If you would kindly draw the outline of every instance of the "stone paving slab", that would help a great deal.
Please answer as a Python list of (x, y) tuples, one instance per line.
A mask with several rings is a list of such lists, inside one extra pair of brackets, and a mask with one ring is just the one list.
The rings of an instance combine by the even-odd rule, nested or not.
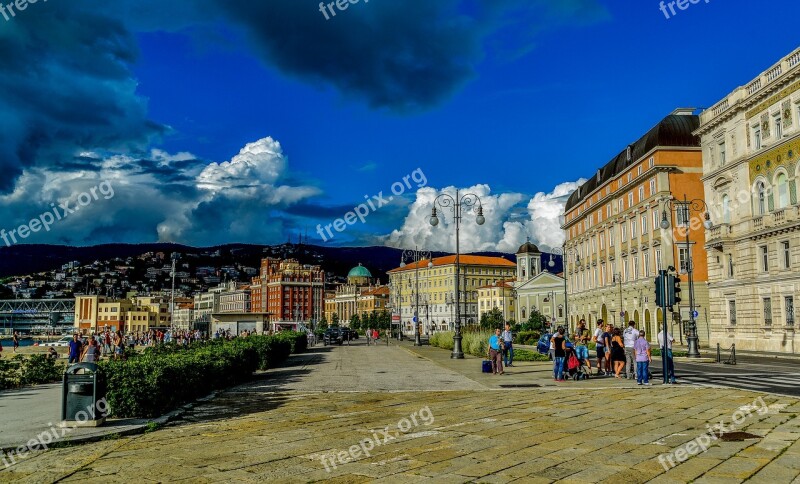
[[(418, 370), (419, 359), (403, 348), (393, 348), (379, 368), (395, 367), (397, 375), (390, 381), (366, 377), (362, 380), (370, 391), (314, 391), (315, 383), (291, 376), (298, 367), (275, 370), (273, 380), (255, 382), (232, 389), (187, 411), (183, 419), (149, 434), (39, 452), (0, 472), (0, 482), (170, 482), (174, 481), (197, 482), (550, 482), (741, 482), (787, 482), (800, 476), (800, 448), (795, 399), (727, 389), (710, 390), (687, 385), (629, 389), (619, 380), (616, 387), (583, 385), (579, 382), (530, 388), (501, 388), (468, 366), (440, 365), (435, 355), (421, 364), (431, 373), (415, 390), (403, 368)], [(707, 450), (680, 461), (673, 454), (709, 431), (705, 425), (730, 420), (733, 413), (762, 396), (771, 413), (747, 417), (741, 428), (758, 428), (759, 439), (736, 442), (714, 441)], [(346, 350), (355, 361), (328, 358), (333, 372), (338, 365), (352, 365), (351, 374), (369, 371), (357, 364), (359, 352), (379, 350), (354, 346)], [(460, 389), (433, 389), (436, 378), (459, 382)], [(408, 391), (378, 391), (373, 385), (387, 385)], [(667, 455), (673, 455), (674, 466), (663, 464)], [(323, 363), (319, 371), (323, 377), (330, 368)], [(335, 381), (334, 388), (346, 388), (345, 382)], [(366, 441), (372, 444), (367, 456), (363, 452)], [(516, 378), (536, 378), (528, 372)]]

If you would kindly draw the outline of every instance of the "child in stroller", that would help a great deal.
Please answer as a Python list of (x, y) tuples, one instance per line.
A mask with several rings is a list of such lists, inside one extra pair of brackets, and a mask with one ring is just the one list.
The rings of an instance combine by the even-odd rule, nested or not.
[(571, 378), (576, 381), (588, 379), (591, 373), (590, 369), (586, 361), (577, 358), (574, 348), (570, 344), (570, 347), (566, 348), (566, 356), (564, 360), (564, 373), (567, 378)]

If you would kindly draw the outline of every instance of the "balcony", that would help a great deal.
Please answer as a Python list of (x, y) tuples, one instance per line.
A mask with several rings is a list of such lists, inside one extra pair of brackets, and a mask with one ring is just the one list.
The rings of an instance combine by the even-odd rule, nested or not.
[(752, 221), (752, 230), (755, 231), (762, 230), (764, 226), (764, 216), (760, 216), (755, 218)]
[(773, 213), (773, 224), (776, 225), (780, 225), (786, 222), (787, 220), (786, 214), (786, 210), (782, 209)]
[(731, 238), (733, 231), (733, 227), (727, 223), (716, 225), (711, 228), (712, 229), (706, 231), (707, 237), (707, 244), (714, 246), (721, 246), (723, 242)]

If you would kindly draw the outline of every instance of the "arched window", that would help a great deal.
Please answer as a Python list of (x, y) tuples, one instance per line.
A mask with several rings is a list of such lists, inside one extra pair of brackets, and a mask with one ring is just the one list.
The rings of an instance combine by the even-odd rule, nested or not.
[(763, 182), (759, 181), (757, 185), (757, 215), (764, 215), (766, 212), (766, 193), (765, 186)]
[(723, 223), (730, 224), (730, 200), (727, 194), (723, 195), (722, 199)]
[(785, 208), (789, 205), (789, 196), (787, 179), (786, 174), (780, 173), (777, 177), (776, 181), (777, 183), (777, 204), (776, 208), (779, 210)]
[(521, 315), (523, 320), (526, 320), (526, 311), (525, 307), (522, 307), (521, 310)]

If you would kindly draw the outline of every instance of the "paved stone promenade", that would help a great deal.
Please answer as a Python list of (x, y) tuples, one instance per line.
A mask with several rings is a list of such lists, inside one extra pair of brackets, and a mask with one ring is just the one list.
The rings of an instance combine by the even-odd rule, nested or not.
[[(553, 384), (547, 363), (520, 363), (502, 377), (477, 373), (478, 360), (450, 361), (446, 351), (431, 348), (367, 347), (362, 343), (350, 347), (319, 348), (292, 358), (290, 365), (270, 372), (250, 384), (232, 390), (190, 412), (183, 421), (144, 435), (40, 452), (0, 473), (0, 481), (43, 482), (146, 482), (150, 481), (223, 482), (310, 482), (329, 479), (334, 482), (509, 482), (738, 482), (743, 481), (780, 483), (796, 481), (800, 472), (800, 402), (795, 399), (734, 390), (701, 388), (688, 385), (640, 387), (612, 379)], [(753, 440), (728, 442), (713, 438), (707, 451), (687, 459), (667, 472), (658, 459), (708, 432), (707, 425), (742, 417), (737, 429), (759, 436)], [(522, 387), (523, 382), (540, 387)]]

